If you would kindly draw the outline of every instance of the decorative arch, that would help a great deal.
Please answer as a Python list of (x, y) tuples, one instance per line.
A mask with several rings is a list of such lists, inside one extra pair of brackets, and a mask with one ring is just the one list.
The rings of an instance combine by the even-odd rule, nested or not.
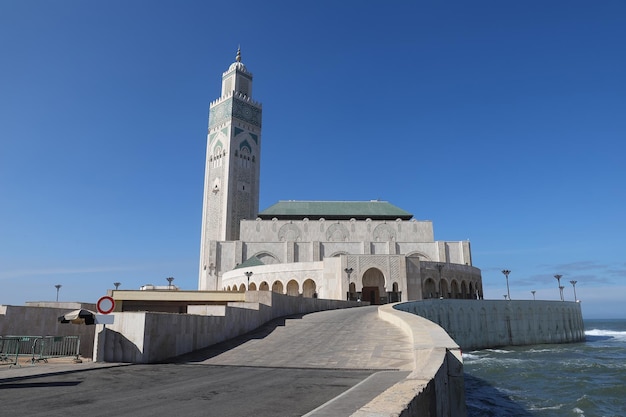
[(464, 279), (461, 283), (461, 298), (465, 299), (469, 299), (470, 297), (468, 293), (467, 283)]
[(269, 291), (269, 286), (267, 282), (265, 281), (264, 281), (260, 283), (259, 290), (262, 291)]
[(271, 253), (266, 251), (262, 251), (255, 254), (254, 257), (255, 257), (260, 260), (263, 264), (268, 265), (281, 263), (279, 258), (275, 255)]
[(256, 284), (253, 282), (249, 284), (248, 290), (251, 291), (256, 291)]
[(412, 251), (414, 252), (410, 252), (405, 256), (409, 257), (418, 258), (422, 261), (431, 261), (431, 258), (427, 255), (421, 252), (417, 251)]
[(239, 149), (240, 150), (242, 154), (248, 154), (248, 155), (252, 153), (252, 148), (249, 143), (247, 139), (244, 139), (244, 140), (240, 142)]
[(449, 298), (450, 289), (447, 281), (445, 278), (441, 278), (440, 281), (440, 297), (447, 298)]
[(349, 231), (343, 224), (339, 223), (334, 223), (329, 226), (326, 231), (326, 237), (327, 241), (331, 241), (342, 242), (347, 241), (349, 235)]
[(312, 298), (314, 298), (316, 294), (316, 282), (311, 279), (307, 279), (303, 282), (303, 286), (302, 293), (303, 297)]
[(392, 227), (385, 223), (383, 223), (376, 226), (373, 231), (373, 239), (375, 242), (394, 241), (396, 240), (396, 231)]
[(287, 283), (287, 295), (294, 296), (298, 296), (300, 295), (299, 290), (299, 285), (297, 281), (293, 279)]
[(338, 251), (331, 254), (330, 257), (338, 257), (342, 255), (349, 255), (349, 253), (345, 251)]
[(284, 294), (283, 285), (283, 283), (282, 282), (277, 280), (277, 281), (274, 282), (272, 286), (272, 292), (278, 293), (280, 294)]
[(241, 283), (243, 284), (240, 284), (239, 288), (239, 292), (245, 292), (246, 290), (245, 284)]
[(287, 223), (280, 227), (278, 233), (278, 237), (280, 241), (299, 241), (301, 236), (301, 232), (299, 228), (295, 224), (291, 223)]
[(399, 290), (399, 286), (398, 282), (393, 282), (392, 285), (392, 289), (390, 294), (389, 295), (390, 299), (387, 301), (392, 302), (397, 302), (401, 301), (401, 294)]
[(431, 278), (427, 278), (424, 283), (423, 288), (423, 297), (424, 299), (435, 298), (438, 292), (437, 287), (434, 280)]
[(453, 279), (451, 283), (451, 298), (461, 298), (460, 296), (460, 292), (458, 282), (455, 280), (457, 279)]

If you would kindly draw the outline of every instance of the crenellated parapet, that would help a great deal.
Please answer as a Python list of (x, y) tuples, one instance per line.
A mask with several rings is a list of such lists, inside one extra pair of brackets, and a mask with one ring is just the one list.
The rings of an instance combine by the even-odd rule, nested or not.
[(220, 103), (234, 97), (238, 99), (251, 104), (257, 107), (262, 108), (262, 103), (252, 99), (252, 98), (240, 92), (231, 91), (211, 102), (209, 106), (210, 108), (214, 107)]

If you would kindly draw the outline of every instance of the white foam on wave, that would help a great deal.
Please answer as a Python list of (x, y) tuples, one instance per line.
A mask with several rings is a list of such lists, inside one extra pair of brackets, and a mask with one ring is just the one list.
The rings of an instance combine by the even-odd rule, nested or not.
[(538, 353), (553, 352), (558, 349), (553, 348), (551, 349), (529, 349), (528, 352), (531, 353)]
[(486, 349), (486, 350), (494, 353), (498, 353), (505, 354), (512, 353), (512, 351), (510, 351), (499, 349)]
[(531, 406), (530, 409), (529, 407), (530, 411), (534, 411), (553, 410), (559, 410), (565, 405), (563, 404), (557, 404), (557, 405), (541, 407), (535, 406)]
[(482, 359), (482, 356), (470, 353), (463, 353), (462, 356), (464, 361), (469, 360), (477, 360)]
[(606, 336), (611, 337), (622, 340), (626, 340), (626, 331), (602, 330), (604, 329), (591, 329), (593, 330), (589, 330), (585, 331), (585, 335), (590, 336)]

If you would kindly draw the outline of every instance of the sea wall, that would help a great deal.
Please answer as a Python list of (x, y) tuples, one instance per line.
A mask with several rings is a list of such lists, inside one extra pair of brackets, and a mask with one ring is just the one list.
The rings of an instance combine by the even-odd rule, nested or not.
[(395, 304), (393, 308), (423, 317), (441, 326), (463, 350), (472, 350), (514, 345), (528, 345), (579, 342), (585, 339), (581, 305), (577, 302), (520, 300), (479, 300), (435, 299)]
[(179, 314), (152, 312), (128, 312), (114, 313), (114, 324), (97, 325), (93, 361), (145, 363), (154, 363), (210, 346), (249, 332), (276, 318), (296, 314), (350, 307), (356, 307), (364, 303), (288, 296), (268, 291), (248, 291), (245, 295), (245, 303), (230, 303), (225, 306), (197, 305), (188, 307), (189, 314)]

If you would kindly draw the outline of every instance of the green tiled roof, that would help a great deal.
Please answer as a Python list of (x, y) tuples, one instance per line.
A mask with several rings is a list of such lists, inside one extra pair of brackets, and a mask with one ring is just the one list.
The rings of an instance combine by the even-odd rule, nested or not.
[(363, 220), (369, 218), (373, 220), (394, 220), (398, 218), (405, 220), (411, 219), (413, 215), (385, 201), (372, 200), (374, 201), (280, 201), (259, 213), (258, 217), (265, 220), (276, 218), (283, 220), (296, 220), (306, 218), (313, 220), (323, 218), (327, 220), (345, 220), (353, 218), (359, 220)]
[(260, 259), (255, 256), (252, 256), (240, 264), (237, 265), (234, 269), (244, 268), (256, 266), (265, 265)]

